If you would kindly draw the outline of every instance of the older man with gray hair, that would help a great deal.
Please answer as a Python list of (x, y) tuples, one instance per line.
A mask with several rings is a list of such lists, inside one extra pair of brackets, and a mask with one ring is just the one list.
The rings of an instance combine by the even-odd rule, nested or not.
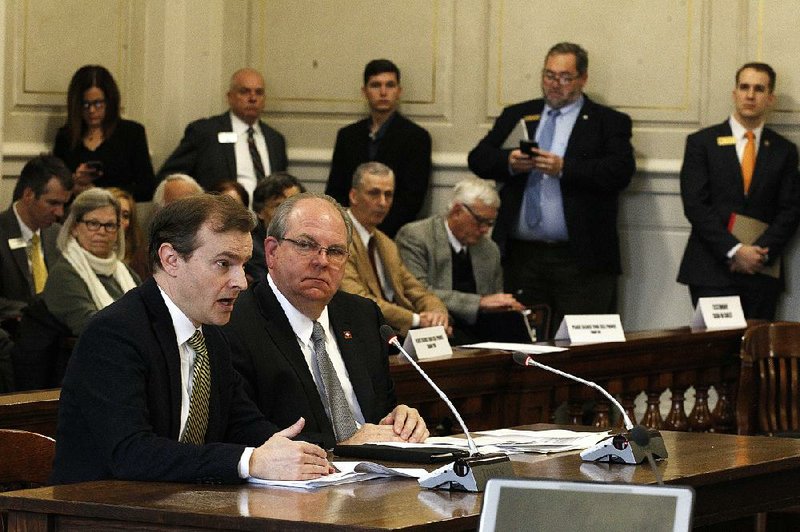
[(155, 209), (160, 209), (180, 199), (190, 196), (203, 193), (203, 188), (198, 184), (196, 180), (187, 174), (175, 173), (167, 176), (160, 182), (155, 191), (153, 197), (153, 204)]
[(500, 204), (500, 199), (493, 182), (474, 178), (466, 178), (455, 185), (446, 215), (437, 215), (405, 225), (398, 233), (395, 239), (404, 263), (410, 272), (444, 302), (453, 318), (456, 331), (469, 331), (476, 322), (480, 311), (522, 310), (522, 306), (511, 294), (503, 293), (503, 277), (498, 246), (487, 236), (494, 224)]

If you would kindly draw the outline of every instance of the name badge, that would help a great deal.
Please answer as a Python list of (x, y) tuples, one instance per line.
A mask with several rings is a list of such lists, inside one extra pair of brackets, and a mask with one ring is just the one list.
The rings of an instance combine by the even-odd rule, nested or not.
[(736, 138), (733, 136), (719, 136), (721, 137), (717, 137), (717, 142), (718, 146), (722, 146), (735, 145), (736, 143)]
[(12, 238), (8, 239), (8, 245), (11, 250), (14, 250), (27, 247), (27, 242), (20, 237)]
[(739, 296), (728, 296), (724, 297), (715, 297), (699, 298), (698, 302), (690, 327), (693, 331), (702, 329), (713, 330), (739, 328), (745, 328), (747, 325), (743, 312)]
[(233, 132), (218, 132), (218, 142), (221, 144), (236, 143), (238, 139), (238, 135)]
[(451, 355), (453, 352), (443, 326), (432, 327), (410, 330), (404, 342), (403, 348), (413, 357), (418, 360), (421, 360)]
[(536, 114), (532, 115), (524, 115), (523, 120), (527, 122), (530, 121), (536, 121), (540, 120), (541, 116), (540, 114)]
[(560, 325), (555, 337), (556, 340), (568, 340), (574, 344), (617, 342), (622, 342), (626, 341), (619, 314), (602, 315), (597, 313), (588, 315), (566, 315)]

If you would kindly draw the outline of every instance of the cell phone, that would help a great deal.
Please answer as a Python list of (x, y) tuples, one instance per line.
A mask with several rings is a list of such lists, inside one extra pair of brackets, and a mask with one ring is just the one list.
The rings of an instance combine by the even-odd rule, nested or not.
[(521, 139), (520, 142), (520, 148), (519, 148), (521, 152), (528, 155), (532, 157), (537, 156), (533, 151), (534, 148), (538, 148), (538, 143), (535, 141)]
[(97, 160), (90, 161), (86, 161), (86, 165), (97, 175), (102, 175), (104, 167), (104, 162)]

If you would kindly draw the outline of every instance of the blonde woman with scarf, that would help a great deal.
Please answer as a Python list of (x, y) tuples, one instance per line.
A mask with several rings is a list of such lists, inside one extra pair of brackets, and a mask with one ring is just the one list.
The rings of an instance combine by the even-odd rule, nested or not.
[(99, 188), (92, 188), (81, 193), (75, 198), (67, 218), (58, 235), (57, 246), (63, 255), (49, 272), (43, 295), (44, 301), (49, 311), (60, 321), (70, 329), (75, 336), (79, 336), (92, 316), (121, 297), (125, 293), (140, 283), (139, 276), (124, 264), (125, 250), (124, 231), (120, 230), (120, 204), (109, 191)]

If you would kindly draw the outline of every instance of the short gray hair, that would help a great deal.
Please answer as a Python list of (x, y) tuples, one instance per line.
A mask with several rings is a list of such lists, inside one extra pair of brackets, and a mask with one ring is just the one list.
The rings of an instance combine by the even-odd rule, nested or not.
[(390, 167), (382, 163), (374, 161), (362, 163), (355, 169), (352, 181), (351, 188), (358, 188), (360, 185), (364, 175), (368, 174), (371, 175), (382, 176), (391, 175), (394, 180), (394, 174)]
[(304, 192), (290, 197), (278, 206), (267, 229), (267, 236), (271, 236), (279, 240), (283, 239), (287, 231), (288, 219), (298, 202), (307, 199), (320, 199), (329, 203), (335, 208), (342, 218), (346, 228), (348, 248), (352, 241), (352, 233), (353, 231), (352, 222), (349, 216), (342, 206), (332, 197), (328, 195), (312, 192)]
[(452, 196), (448, 206), (448, 211), (453, 208), (456, 204), (464, 204), (470, 206), (479, 201), (489, 207), (495, 208), (499, 208), (500, 204), (500, 198), (496, 190), (494, 181), (471, 177), (458, 182), (453, 188)]
[(159, 208), (164, 207), (164, 202), (165, 188), (167, 183), (173, 181), (184, 181), (194, 185), (197, 189), (197, 193), (199, 194), (204, 192), (204, 190), (196, 180), (187, 174), (175, 173), (167, 176), (159, 183), (154, 193), (152, 200), (155, 206)]
[[(70, 207), (69, 214), (59, 232), (56, 243), (59, 250), (63, 252), (66, 248), (67, 243), (77, 223), (82, 222), (85, 215), (94, 210), (109, 206), (113, 207), (115, 211), (117, 224), (119, 224), (121, 208), (119, 202), (110, 191), (100, 188), (89, 188), (77, 196)], [(114, 249), (119, 260), (125, 259), (125, 239), (124, 232), (120, 226), (117, 231), (117, 237)]]

